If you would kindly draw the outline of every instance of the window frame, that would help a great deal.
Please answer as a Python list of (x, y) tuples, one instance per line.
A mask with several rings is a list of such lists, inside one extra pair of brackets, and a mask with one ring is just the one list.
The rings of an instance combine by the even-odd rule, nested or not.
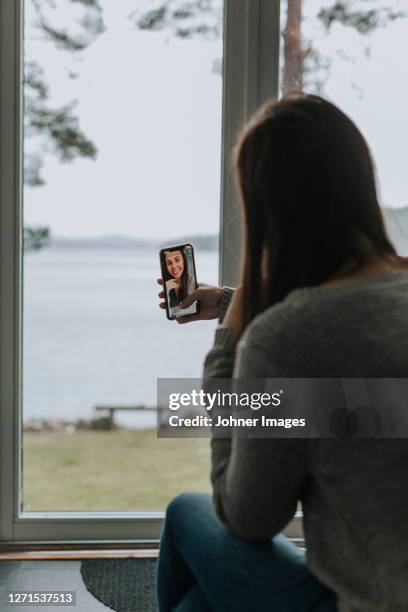
[[(0, 0), (0, 207), (0, 287), (2, 296), (0, 313), (0, 545), (15, 544), (134, 542), (140, 544), (158, 541), (164, 516), (163, 512), (20, 512), (21, 438), (21, 388), (22, 362), (21, 358), (22, 292), (22, 175), (23, 75), (22, 66), (23, 20), (23, 0)], [(256, 107), (265, 100), (278, 95), (279, 53), (279, 0), (225, 0), (224, 15), (223, 101), (222, 114), (222, 167), (220, 217), (220, 282), (232, 286), (237, 281), (236, 264), (242, 245), (239, 209), (237, 205), (230, 155), (237, 133)], [(299, 513), (284, 532), (293, 537), (301, 537), (300, 516)]]
[(219, 277), (221, 284), (234, 287), (238, 281), (239, 270), (237, 265), (242, 251), (242, 239), (241, 216), (234, 180), (231, 155), (238, 133), (259, 105), (271, 98), (277, 98), (279, 94), (280, 28), (280, 0), (225, 0), (224, 43), (223, 119), (222, 126), (222, 162), (220, 216), (220, 240), (219, 244), (220, 258)]

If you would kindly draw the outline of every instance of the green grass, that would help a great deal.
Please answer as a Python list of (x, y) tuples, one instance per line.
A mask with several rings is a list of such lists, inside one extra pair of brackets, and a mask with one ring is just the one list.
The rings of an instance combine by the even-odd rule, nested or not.
[(119, 511), (162, 510), (173, 496), (182, 491), (210, 491), (209, 473), (210, 457), (210, 442), (208, 438), (197, 438), (157, 439), (155, 430), (121, 430), (66, 433), (55, 433), (51, 432), (35, 433), (25, 432), (23, 438), (23, 511)]

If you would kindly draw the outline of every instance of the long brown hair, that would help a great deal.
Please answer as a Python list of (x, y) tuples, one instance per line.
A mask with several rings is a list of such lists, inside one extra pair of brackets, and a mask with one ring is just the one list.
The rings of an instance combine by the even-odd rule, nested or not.
[(265, 308), (282, 300), (291, 290), (303, 286), (319, 285), (327, 280), (346, 264), (353, 262), (357, 268), (364, 263), (370, 255), (397, 255), (386, 233), (377, 196), (373, 164), (367, 143), (355, 125), (339, 108), (318, 96), (295, 93), (277, 101), (268, 102), (261, 107), (240, 136), (235, 153), (235, 170), (243, 207), (245, 245), (242, 263), (242, 278), (244, 306), (244, 326)]

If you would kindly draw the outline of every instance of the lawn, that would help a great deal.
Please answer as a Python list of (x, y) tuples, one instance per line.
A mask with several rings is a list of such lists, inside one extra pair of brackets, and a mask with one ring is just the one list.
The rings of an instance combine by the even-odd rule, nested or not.
[(197, 438), (157, 439), (155, 430), (133, 430), (120, 429), (111, 431), (81, 431), (72, 433), (40, 432), (24, 432), (23, 439), (23, 511), (130, 511), (163, 509), (172, 497), (181, 491), (210, 491), (209, 474), (210, 452), (210, 442), (208, 438)]

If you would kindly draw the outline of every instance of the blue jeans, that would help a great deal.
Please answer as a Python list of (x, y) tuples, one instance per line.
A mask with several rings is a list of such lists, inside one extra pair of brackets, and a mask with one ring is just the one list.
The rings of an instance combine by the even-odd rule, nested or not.
[(215, 513), (210, 495), (185, 493), (176, 497), (168, 506), (161, 541), (157, 575), (157, 592), (159, 612), (333, 612), (337, 610), (335, 594), (315, 578), (308, 569), (304, 552), (281, 533), (266, 542), (250, 542), (234, 536), (220, 521)]

